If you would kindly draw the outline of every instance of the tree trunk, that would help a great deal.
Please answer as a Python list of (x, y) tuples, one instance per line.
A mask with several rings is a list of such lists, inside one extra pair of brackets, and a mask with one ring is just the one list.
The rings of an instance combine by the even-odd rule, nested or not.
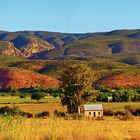
[(80, 114), (81, 113), (80, 108), (80, 106), (78, 106), (78, 114)]

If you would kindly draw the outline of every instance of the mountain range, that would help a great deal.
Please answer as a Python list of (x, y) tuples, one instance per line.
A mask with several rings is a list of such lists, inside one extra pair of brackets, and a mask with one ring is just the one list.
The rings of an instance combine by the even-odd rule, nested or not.
[(11, 86), (17, 88), (28, 88), (34, 86), (58, 87), (60, 83), (59, 78), (61, 74), (69, 65), (74, 64), (85, 64), (93, 70), (94, 75), (94, 79), (93, 83), (95, 87), (102, 85), (109, 88), (113, 89), (124, 88), (133, 89), (140, 88), (140, 84), (139, 80), (140, 76), (140, 29), (136, 30), (117, 30), (109, 32), (92, 33), (88, 33), (78, 34), (41, 31), (22, 31), (14, 32), (0, 31), (0, 85), (4, 88)]
[(136, 59), (134, 56), (139, 56), (140, 50), (140, 29), (136, 30), (117, 30), (109, 32), (91, 33), (75, 34), (77, 33), (61, 33), (57, 32), (37, 31), (22, 31), (14, 32), (0, 31), (0, 54), (8, 56), (13, 56), (19, 58), (23, 58), (32, 60), (33, 59), (42, 59), (46, 60), (51, 59), (59, 59), (57, 60), (66, 59), (75, 59), (79, 60), (91, 59), (97, 57), (118, 57), (127, 56), (127, 58), (125, 57), (122, 61), (130, 63), (135, 63)]

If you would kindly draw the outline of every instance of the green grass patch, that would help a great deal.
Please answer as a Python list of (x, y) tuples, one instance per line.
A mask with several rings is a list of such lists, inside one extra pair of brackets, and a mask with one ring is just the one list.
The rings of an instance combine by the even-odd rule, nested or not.
[(47, 96), (43, 99), (42, 99), (37, 102), (36, 100), (32, 100), (30, 97), (22, 98), (18, 97), (20, 96), (3, 96), (5, 97), (1, 96), (0, 97), (0, 104), (15, 104), (30, 103), (59, 103), (60, 101), (61, 100), (57, 97), (58, 98), (55, 98), (51, 96)]

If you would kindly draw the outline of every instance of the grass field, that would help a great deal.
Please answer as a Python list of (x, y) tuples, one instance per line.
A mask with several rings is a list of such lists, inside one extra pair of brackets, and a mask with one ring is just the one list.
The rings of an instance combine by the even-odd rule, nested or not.
[[(45, 111), (49, 111), (51, 115), (56, 109), (59, 111), (67, 112), (66, 111), (66, 107), (62, 106), (60, 102), (60, 100), (59, 98), (55, 98), (51, 96), (47, 96), (45, 99), (41, 99), (38, 103), (36, 100), (33, 100), (28, 97), (27, 97), (24, 99), (22, 99), (17, 96), (1, 96), (0, 99), (0, 107), (7, 106), (13, 107), (11, 106), (14, 106), (12, 105), (17, 106), (22, 110), (26, 112), (29, 112), (35, 114), (39, 112)], [(135, 107), (140, 107), (140, 102), (125, 102), (119, 103), (121, 102), (117, 103), (119, 102), (111, 103), (112, 102), (108, 103), (100, 103), (103, 104), (103, 109), (106, 110), (120, 111), (124, 111), (124, 106), (129, 105)], [(94, 103), (97, 104), (99, 103)]]
[[(49, 111), (49, 112), (51, 115), (54, 111), (55, 110), (66, 112), (66, 107), (63, 106), (59, 103), (23, 103), (19, 104), (20, 103), (16, 104), (0, 104), (0, 107), (7, 106), (13, 107), (11, 106), (15, 105), (13, 106), (18, 106), (22, 111), (29, 112), (33, 114), (35, 114), (39, 112), (45, 111)], [(135, 107), (140, 107), (140, 103), (138, 102), (139, 103), (135, 102), (131, 102), (129, 103), (102, 103), (103, 105), (103, 109), (105, 110), (120, 111), (124, 111), (124, 106), (129, 105)]]
[[(139, 140), (140, 138), (140, 117), (134, 117), (134, 120), (130, 121), (131, 120), (123, 121), (119, 120), (118, 118), (110, 117), (104, 117), (104, 119), (99, 121), (96, 120), (83, 118), (82, 120), (66, 120), (63, 118), (55, 117), (51, 116), (45, 119), (31, 118), (24, 118), (19, 116), (13, 117), (9, 117), (11, 116), (4, 117), (0, 116), (0, 140)], [(49, 111), (50, 114), (54, 114), (53, 113), (56, 108), (57, 110), (66, 112), (66, 107), (63, 107), (60, 103), (60, 102), (59, 98), (54, 98), (50, 96), (49, 96), (45, 99), (41, 100), (40, 103), (36, 102), (37, 101), (32, 100), (28, 97), (25, 99), (19, 99), (21, 98), (14, 96), (10, 96), (12, 97), (0, 97), (0, 107), (5, 106), (18, 106), (21, 110), (35, 114), (44, 111)], [(140, 107), (140, 103), (130, 102), (126, 103), (102, 103), (105, 110), (119, 110), (123, 111), (125, 105), (130, 105), (136, 107)], [(9, 103), (12, 102), (11, 104)]]
[(96, 121), (94, 120), (65, 120), (58, 118), (53, 118), (55, 119), (50, 118), (46, 119), (34, 119), (14, 118), (2, 118), (1, 116), (0, 121), (0, 139), (3, 140), (139, 140), (140, 136), (140, 119), (137, 119), (133, 121), (129, 121), (111, 120)]
[[(32, 100), (30, 97), (22, 98), (18, 97), (20, 96), (0, 96), (0, 104), (9, 104), (13, 103), (17, 104), (20, 103), (18, 104), (23, 103), (37, 103), (37, 101), (36, 100)], [(56, 103), (60, 102), (60, 100), (57, 96), (57, 98), (55, 98), (51, 96), (46, 96), (45, 98), (38, 101), (38, 103), (55, 103), (58, 102)]]

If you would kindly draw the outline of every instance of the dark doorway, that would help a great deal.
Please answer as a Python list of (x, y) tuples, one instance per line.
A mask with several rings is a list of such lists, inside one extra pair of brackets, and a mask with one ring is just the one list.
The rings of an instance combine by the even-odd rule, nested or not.
[(93, 112), (93, 116), (95, 117), (96, 116), (96, 112)]

